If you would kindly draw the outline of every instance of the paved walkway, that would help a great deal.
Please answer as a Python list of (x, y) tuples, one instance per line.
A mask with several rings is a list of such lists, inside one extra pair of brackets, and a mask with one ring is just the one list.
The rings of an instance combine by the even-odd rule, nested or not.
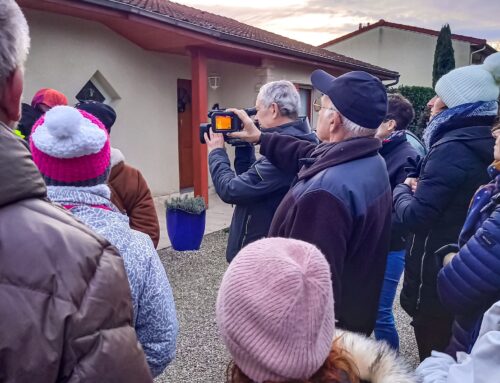
[[(209, 195), (209, 208), (206, 213), (206, 222), (205, 235), (221, 230), (230, 226), (233, 210), (233, 206), (225, 203), (214, 193)], [(155, 198), (155, 205), (159, 220), (160, 226), (160, 240), (157, 249), (160, 250), (171, 246), (166, 227), (166, 210), (164, 204), (165, 198)]]

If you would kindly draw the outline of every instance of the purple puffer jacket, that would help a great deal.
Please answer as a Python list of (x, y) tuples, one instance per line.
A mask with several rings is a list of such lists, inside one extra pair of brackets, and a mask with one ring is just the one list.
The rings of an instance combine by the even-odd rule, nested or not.
[(464, 227), (460, 236), (460, 250), (450, 263), (441, 270), (438, 276), (438, 290), (441, 301), (455, 316), (452, 332), (452, 338), (446, 352), (454, 357), (457, 351), (469, 352), (476, 340), (484, 313), (491, 305), (500, 299), (500, 176), (493, 165), (489, 170), (490, 174), (496, 175), (494, 181), (480, 189), (473, 198)]

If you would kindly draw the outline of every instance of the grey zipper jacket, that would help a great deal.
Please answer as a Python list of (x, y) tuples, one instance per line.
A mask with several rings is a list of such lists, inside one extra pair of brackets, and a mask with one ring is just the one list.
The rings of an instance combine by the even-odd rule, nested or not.
[[(231, 168), (229, 157), (224, 149), (216, 149), (209, 154), (209, 167), (214, 187), (218, 195), (224, 202), (236, 205), (232, 218), (226, 255), (227, 261), (231, 262), (241, 248), (250, 243), (267, 236), (272, 219), (277, 208), (295, 178), (294, 174), (286, 173), (274, 166), (264, 156), (253, 163), (247, 171), (237, 175)], [(293, 122), (271, 129), (266, 129), (266, 132), (273, 132), (293, 136), (314, 143), (318, 143), (316, 135), (312, 133), (307, 119), (302, 118)]]

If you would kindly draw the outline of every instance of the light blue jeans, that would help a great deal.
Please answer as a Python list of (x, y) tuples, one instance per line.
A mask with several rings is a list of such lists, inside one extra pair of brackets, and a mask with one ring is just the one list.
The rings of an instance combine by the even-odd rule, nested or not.
[(398, 284), (404, 269), (405, 259), (405, 250), (393, 251), (388, 254), (386, 268), (383, 285), (380, 297), (378, 312), (375, 329), (374, 330), (376, 339), (386, 341), (394, 350), (399, 350), (399, 337), (396, 329), (393, 312), (392, 308)]

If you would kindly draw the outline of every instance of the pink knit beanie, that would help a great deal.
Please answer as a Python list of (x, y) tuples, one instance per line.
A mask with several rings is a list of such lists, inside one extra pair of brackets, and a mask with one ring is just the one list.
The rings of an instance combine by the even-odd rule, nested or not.
[(216, 310), (217, 322), (220, 334), (235, 363), (249, 378), (258, 383), (266, 381), (284, 381), (292, 379), (308, 379), (318, 371), (327, 358), (331, 350), (335, 329), (334, 304), (330, 270), (329, 265), (322, 253), (313, 245), (298, 240), (279, 238), (267, 238), (250, 244), (239, 252), (226, 271), (218, 294)]
[(33, 158), (48, 185), (57, 186), (93, 186), (106, 183), (110, 167), (110, 147), (109, 136), (103, 124), (92, 115), (69, 106), (56, 106), (48, 111), (34, 125), (30, 139), (30, 144)]

